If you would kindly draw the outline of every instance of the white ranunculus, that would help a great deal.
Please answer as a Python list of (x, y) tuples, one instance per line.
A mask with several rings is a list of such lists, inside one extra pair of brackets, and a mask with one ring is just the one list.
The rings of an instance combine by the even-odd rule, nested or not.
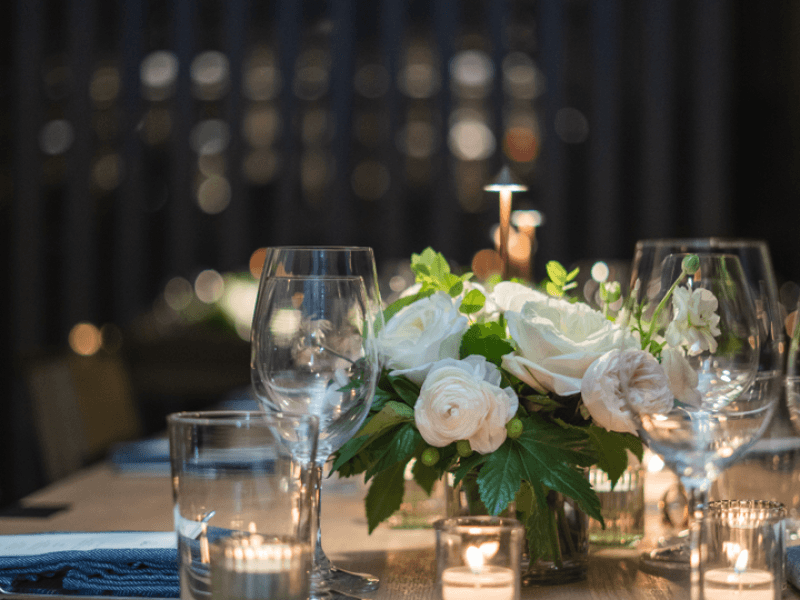
[(510, 387), (503, 389), (499, 387), (501, 377), (498, 369), (481, 356), (475, 355), (460, 361), (449, 359), (439, 361), (431, 367), (422, 387), (414, 409), (416, 425), (424, 440), (432, 446), (442, 447), (459, 440), (467, 439), (474, 451), (484, 454), (493, 452), (505, 441), (507, 434), (505, 426), (515, 415), (518, 407), (518, 398)]
[[(663, 369), (656, 359), (646, 351), (633, 349), (623, 351), (615, 350), (609, 351), (593, 362), (586, 372), (581, 385), (582, 400), (593, 420), (596, 424), (612, 431), (628, 432), (636, 434), (636, 428), (631, 417), (631, 408), (642, 414), (650, 414), (670, 411), (674, 401), (668, 379)], [(622, 394), (627, 394), (627, 400)]]
[(422, 366), (444, 358), (457, 358), (461, 339), (469, 325), (467, 317), (460, 314), (454, 301), (449, 295), (443, 292), (438, 292), (429, 297), (421, 299), (405, 307), (395, 314), (380, 331), (378, 337), (378, 346), (384, 365), (390, 369), (409, 369)]
[[(610, 321), (599, 312), (582, 303), (571, 303), (566, 300), (544, 296), (544, 299), (527, 301), (520, 312), (507, 311), (505, 315), (510, 334), (518, 346), (516, 351), (503, 357), (502, 367), (543, 394), (553, 392), (558, 395), (565, 396), (579, 393), (581, 389), (581, 380), (591, 364), (608, 350), (619, 347), (623, 333), (622, 329)], [(636, 340), (631, 339), (632, 346)]]
[(500, 311), (520, 311), (526, 302), (531, 301), (544, 301), (550, 296), (519, 283), (504, 281), (496, 285), (487, 299), (491, 301)]
[(678, 287), (674, 290), (672, 301), (675, 314), (666, 331), (666, 336), (670, 345), (676, 347), (682, 345), (687, 345), (689, 355), (697, 355), (707, 350), (715, 354), (717, 347), (717, 342), (715, 337), (720, 335), (719, 322), (721, 317), (716, 313), (718, 306), (718, 300), (711, 291), (704, 288), (691, 289), (684, 287)]
[(698, 389), (698, 374), (691, 366), (681, 349), (667, 346), (661, 352), (661, 364), (668, 378), (670, 388), (675, 398), (687, 404), (699, 406), (701, 402), (701, 395)]

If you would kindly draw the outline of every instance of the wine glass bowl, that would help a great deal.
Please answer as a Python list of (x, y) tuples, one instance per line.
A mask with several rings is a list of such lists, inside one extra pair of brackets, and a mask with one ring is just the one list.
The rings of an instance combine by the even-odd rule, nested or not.
[(318, 448), (318, 463), (323, 465), (329, 456), (354, 434), (367, 416), (376, 381), (377, 366), (370, 315), (362, 280), (358, 277), (270, 277), (263, 287), (263, 310), (258, 312), (252, 336), (253, 382), (258, 399), (267, 409), (317, 415), (320, 420), (320, 438)]

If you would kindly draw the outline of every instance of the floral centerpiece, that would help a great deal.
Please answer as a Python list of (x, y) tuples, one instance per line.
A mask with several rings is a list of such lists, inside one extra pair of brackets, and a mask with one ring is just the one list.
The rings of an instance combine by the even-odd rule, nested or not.
[[(619, 390), (623, 384), (633, 391), (642, 410), (663, 410), (675, 397), (690, 400), (695, 387), (676, 340), (674, 351), (640, 319), (631, 319), (639, 329), (633, 337), (616, 323), (613, 315), (567, 297), (578, 271), (568, 272), (555, 261), (547, 265), (549, 278), (538, 290), (518, 281), (505, 281), (484, 287), (471, 281), (472, 274), (455, 275), (442, 255), (428, 249), (411, 259), (417, 285), (385, 310), (386, 324), (377, 336), (383, 369), (368, 419), (358, 433), (337, 452), (332, 469), (342, 476), (363, 475), (370, 485), (365, 501), (369, 532), (400, 508), (405, 487), (404, 472), (413, 459), (413, 479), (430, 493), (435, 482), (452, 473), (456, 484), (469, 476), (476, 483), (479, 496), (489, 514), (497, 515), (514, 501), (517, 515), (526, 526), (531, 559), (547, 555), (556, 543), (557, 528), (547, 504), (548, 492), (554, 491), (572, 499), (588, 515), (602, 522), (599, 499), (586, 477), (586, 468), (599, 467), (614, 483), (626, 471), (629, 450), (641, 460), (643, 448)], [(619, 298), (619, 285), (607, 284), (602, 295), (607, 304)], [(675, 338), (696, 333), (679, 330), (683, 319), (669, 333)], [(631, 351), (619, 352), (625, 339), (631, 340)], [(675, 297), (688, 304), (692, 298)], [(701, 336), (697, 344), (711, 342)]]

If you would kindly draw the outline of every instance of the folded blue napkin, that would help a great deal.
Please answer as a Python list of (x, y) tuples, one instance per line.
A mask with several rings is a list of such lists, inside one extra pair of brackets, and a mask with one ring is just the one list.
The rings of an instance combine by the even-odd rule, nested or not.
[(791, 584), (800, 589), (800, 546), (792, 546), (787, 549), (786, 572), (787, 579)]
[(174, 532), (101, 532), (97, 533), (56, 533), (0, 536), (0, 587), (4, 592), (46, 594), (172, 598), (179, 597), (179, 584), (176, 541)]
[(170, 470), (169, 439), (162, 437), (121, 443), (116, 445), (111, 449), (109, 459), (116, 469), (127, 472), (161, 474), (169, 474)]

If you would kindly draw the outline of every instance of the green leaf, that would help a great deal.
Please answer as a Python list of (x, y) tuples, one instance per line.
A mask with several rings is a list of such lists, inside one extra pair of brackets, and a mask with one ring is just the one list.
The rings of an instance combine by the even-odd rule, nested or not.
[(371, 484), (365, 499), (365, 506), (368, 523), (368, 531), (370, 535), (380, 523), (388, 518), (399, 509), (402, 502), (405, 485), (404, 476), (405, 464), (399, 463), (394, 466), (376, 475)]
[(396, 314), (401, 310), (406, 307), (421, 299), (431, 296), (436, 291), (433, 289), (429, 289), (425, 290), (422, 290), (416, 294), (404, 297), (397, 300), (387, 307), (384, 311), (384, 320), (387, 322)]
[(337, 452), (337, 456), (330, 470), (329, 477), (334, 471), (338, 471), (342, 466), (349, 461), (362, 450), (369, 437), (368, 435), (359, 435), (347, 441)]
[(358, 436), (370, 436), (379, 435), (389, 428), (404, 422), (413, 421), (414, 417), (413, 410), (406, 404), (392, 400), (387, 402), (381, 411), (373, 416), (358, 432)]
[(426, 466), (421, 460), (416, 460), (412, 468), (412, 474), (415, 482), (419, 484), (430, 497), (430, 495), (436, 482), (441, 478), (442, 474), (440, 469), (433, 467)]
[(462, 314), (473, 314), (482, 310), (485, 305), (486, 298), (484, 294), (476, 289), (474, 289), (467, 293), (462, 301), (459, 309)]
[(450, 296), (455, 298), (461, 294), (464, 288), (463, 280), (462, 282), (459, 278), (453, 285), (449, 288), (448, 293)]
[(385, 470), (399, 463), (406, 464), (413, 456), (418, 443), (422, 440), (421, 436), (411, 423), (407, 423), (399, 428), (391, 437), (391, 441), (377, 461), (366, 472), (365, 477), (368, 479)]
[(462, 338), (459, 352), (462, 359), (470, 355), (477, 354), (485, 357), (488, 361), (500, 367), (502, 356), (513, 352), (513, 346), (505, 337), (505, 329), (502, 324), (495, 322), (473, 324), (467, 331)]
[(454, 485), (456, 485), (469, 473), (482, 464), (488, 461), (490, 454), (482, 454), (475, 452), (467, 458), (460, 461), (459, 465), (454, 474)]
[(545, 286), (546, 292), (550, 295), (556, 297), (561, 297), (563, 294), (561, 286), (557, 285), (551, 281), (546, 281)]
[(597, 466), (607, 473), (613, 487), (624, 472), (627, 467), (628, 461), (628, 456), (626, 448), (620, 439), (624, 435), (620, 433), (609, 431), (601, 427), (595, 425), (591, 425), (588, 431), (591, 442), (598, 456), (598, 461)]
[[(597, 520), (602, 521), (599, 500), (580, 467), (594, 464), (596, 457), (588, 448), (588, 436), (583, 428), (573, 427), (564, 428), (546, 421), (534, 413), (521, 419), (524, 425), (523, 434), (515, 440), (506, 440), (501, 448), (491, 454), (479, 477), (481, 499), (487, 507), (494, 510), (508, 503), (519, 488), (521, 480), (526, 480), (534, 486), (543, 485), (576, 500), (583, 511)], [(480, 484), (480, 477), (484, 477), (484, 484)]]
[(551, 281), (559, 286), (563, 285), (567, 280), (567, 271), (559, 262), (552, 260), (546, 264), (547, 274)]
[(419, 396), (420, 391), (420, 387), (415, 384), (406, 378), (401, 376), (393, 376), (389, 375), (388, 379), (392, 387), (396, 393), (405, 403), (413, 408)]
[(489, 458), (480, 472), (477, 479), (481, 499), (491, 515), (499, 515), (515, 497), (520, 487), (522, 479), (521, 463), (511, 444), (504, 444), (490, 454)]
[(565, 278), (565, 281), (572, 281), (578, 274), (581, 268), (577, 267), (576, 268), (567, 274)]

